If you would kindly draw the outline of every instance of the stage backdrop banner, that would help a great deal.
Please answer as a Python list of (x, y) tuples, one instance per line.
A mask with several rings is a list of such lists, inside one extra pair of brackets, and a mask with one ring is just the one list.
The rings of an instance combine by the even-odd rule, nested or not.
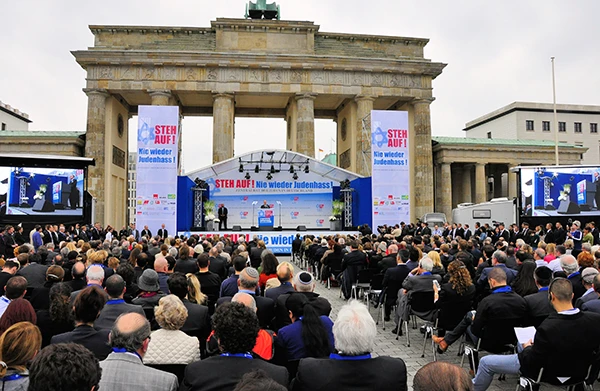
[(177, 208), (177, 166), (179, 123), (179, 110), (177, 106), (139, 106), (138, 115), (137, 173), (136, 192), (137, 199), (136, 212), (137, 229), (141, 231), (146, 224), (154, 235), (164, 223), (168, 232), (176, 232)]
[(408, 113), (403, 111), (375, 111), (371, 111), (372, 143), (371, 147), (372, 153), (372, 225), (375, 232), (376, 227), (386, 224), (391, 225), (398, 224), (402, 221), (409, 222), (410, 216), (410, 187), (408, 129)]
[(275, 227), (292, 228), (303, 225), (310, 229), (330, 228), (329, 217), (332, 211), (332, 202), (333, 182), (324, 178), (317, 173), (298, 171), (298, 180), (293, 180), (286, 167), (284, 171), (273, 173), (273, 179), (269, 180), (265, 179), (266, 173), (255, 174), (251, 172), (251, 179), (244, 179), (245, 173), (233, 172), (205, 179), (210, 187), (210, 199), (214, 201), (216, 205), (224, 204), (228, 209), (228, 228), (238, 224), (243, 228), (257, 226), (262, 203), (266, 200), (272, 211), (273, 222)]

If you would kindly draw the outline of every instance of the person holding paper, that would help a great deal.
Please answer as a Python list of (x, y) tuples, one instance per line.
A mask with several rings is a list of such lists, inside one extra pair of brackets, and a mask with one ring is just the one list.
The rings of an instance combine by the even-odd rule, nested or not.
[(519, 374), (536, 380), (543, 367), (542, 381), (559, 385), (565, 381), (582, 380), (587, 376), (589, 367), (594, 359), (594, 353), (600, 346), (600, 335), (597, 331), (600, 320), (600, 314), (584, 312), (572, 306), (573, 291), (571, 282), (564, 278), (556, 278), (549, 287), (549, 298), (557, 313), (549, 315), (547, 319), (541, 323), (536, 332), (534, 339), (518, 346), (519, 353), (511, 355), (489, 355), (481, 358), (479, 367), (473, 382), (475, 391), (487, 390), (493, 379), (494, 374)]

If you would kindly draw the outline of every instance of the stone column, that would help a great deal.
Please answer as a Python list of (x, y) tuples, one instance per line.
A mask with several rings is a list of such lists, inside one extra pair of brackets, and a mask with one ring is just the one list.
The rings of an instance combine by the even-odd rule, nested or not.
[(105, 149), (106, 109), (106, 101), (110, 95), (105, 89), (83, 89), (88, 97), (88, 111), (86, 131), (85, 157), (95, 158), (95, 166), (89, 166), (88, 173), (88, 190), (95, 199), (95, 221), (104, 226), (105, 221), (105, 166), (106, 162)]
[(315, 154), (314, 150), (315, 146), (314, 125), (314, 100), (316, 99), (316, 95), (312, 94), (296, 94), (297, 110), (297, 121), (296, 132), (297, 136), (296, 143), (296, 151), (300, 153), (314, 158)]
[[(360, 175), (367, 176), (371, 175), (372, 162), (371, 161), (371, 141), (370, 116), (373, 109), (373, 103), (376, 98), (372, 96), (360, 95), (355, 98), (355, 102), (357, 103), (357, 127), (356, 125), (357, 133), (355, 146), (356, 168), (356, 173)], [(363, 121), (367, 128), (363, 130)]]
[(487, 201), (487, 180), (485, 170), (485, 163), (477, 163), (475, 170), (475, 203), (481, 203)]
[(412, 149), (415, 153), (412, 157), (415, 177), (414, 186), (413, 197), (411, 201), (415, 206), (414, 210), (416, 215), (412, 216), (413, 220), (433, 211), (433, 163), (431, 137), (430, 105), (433, 99), (421, 99), (413, 101), (414, 115), (414, 148)]
[(233, 157), (234, 149), (234, 97), (232, 94), (220, 93), (213, 94), (214, 101), (213, 106), (213, 164)]
[(166, 106), (170, 105), (173, 97), (170, 90), (148, 90), (148, 92), (151, 97), (152, 101), (152, 105), (162, 106)]
[(512, 199), (517, 197), (517, 174), (512, 172), (511, 173), (511, 169), (518, 165), (512, 164), (508, 166), (507, 182), (508, 194), (508, 199)]
[(471, 176), (472, 166), (470, 165), (465, 165), (463, 170), (462, 181), (462, 186), (463, 202), (468, 202), (468, 203), (472, 202), (472, 174)]
[(451, 163), (441, 163), (441, 187), (438, 188), (438, 190), (441, 194), (441, 211), (445, 214), (447, 219), (450, 220), (452, 219), (452, 182), (451, 167)]

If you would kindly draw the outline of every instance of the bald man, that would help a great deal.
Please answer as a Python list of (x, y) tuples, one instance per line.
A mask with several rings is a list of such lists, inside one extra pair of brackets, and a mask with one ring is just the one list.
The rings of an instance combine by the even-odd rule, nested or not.
[(154, 268), (158, 275), (159, 279), (160, 290), (166, 294), (170, 294), (167, 281), (169, 276), (168, 271), (168, 261), (163, 257), (159, 257), (155, 259)]
[(256, 302), (253, 296), (247, 293), (243, 292), (238, 292), (232, 297), (231, 302), (238, 302), (243, 304), (247, 307), (256, 312), (257, 310)]
[(102, 372), (99, 389), (117, 391), (134, 391), (155, 390), (176, 391), (178, 387), (178, 380), (175, 375), (145, 366), (142, 361), (147, 351), (150, 340), (151, 329), (148, 320), (143, 316), (137, 313), (126, 313), (117, 318), (109, 336), (109, 341), (114, 351), (103, 361), (99, 362)]
[(277, 270), (277, 277), (281, 284), (280, 286), (273, 288), (267, 289), (265, 292), (265, 296), (272, 299), (272, 300), (276, 301), (279, 295), (287, 293), (294, 292), (294, 289), (292, 283), (294, 275), (294, 269), (293, 265), (288, 262), (283, 262), (278, 265)]

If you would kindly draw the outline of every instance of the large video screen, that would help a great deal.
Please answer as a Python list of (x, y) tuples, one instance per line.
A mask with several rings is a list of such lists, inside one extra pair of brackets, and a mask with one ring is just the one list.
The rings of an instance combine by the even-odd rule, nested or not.
[(0, 214), (11, 215), (83, 216), (84, 174), (84, 169), (67, 169), (15, 167), (0, 167)]
[(526, 216), (589, 216), (600, 215), (600, 167), (549, 167), (521, 168), (521, 196), (522, 214)]

